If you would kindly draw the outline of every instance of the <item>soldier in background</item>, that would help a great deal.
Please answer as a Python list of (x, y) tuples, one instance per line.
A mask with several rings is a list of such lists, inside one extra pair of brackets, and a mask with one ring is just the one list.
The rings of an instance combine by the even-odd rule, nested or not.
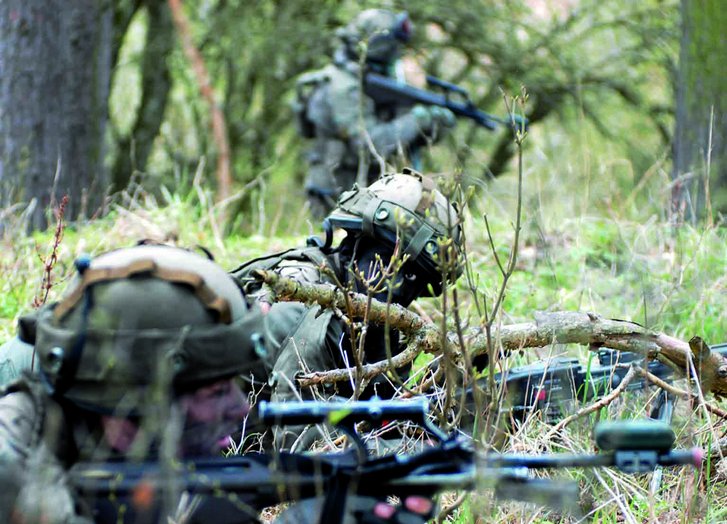
[(403, 45), (411, 39), (412, 25), (406, 12), (397, 14), (384, 9), (370, 9), (362, 12), (336, 34), (338, 43), (331, 63), (321, 70), (303, 74), (297, 84), (297, 100), (294, 107), (301, 134), (313, 140), (307, 155), (308, 173), (305, 187), (313, 216), (321, 220), (333, 207), (341, 192), (350, 189), (355, 181), (361, 186), (370, 184), (387, 170), (386, 164), (400, 152), (411, 161), (417, 148), (438, 140), (447, 129), (455, 125), (455, 116), (448, 109), (420, 105), (407, 109), (379, 103), (362, 92), (362, 76), (369, 71), (404, 80), (399, 56)]
[[(27, 373), (3, 390), (0, 404), (0, 522), (47, 523), (86, 522), (88, 508), (79, 507), (65, 481), (65, 470), (80, 461), (155, 460), (213, 456), (228, 448), (230, 435), (238, 430), (249, 408), (236, 379), (247, 372), (256, 358), (254, 333), (265, 331), (261, 311), (249, 308), (234, 280), (214, 262), (185, 250), (163, 246), (137, 246), (77, 262), (79, 276), (61, 301), (44, 307), (22, 320), (22, 337), (34, 346), (38, 373)], [(93, 518), (106, 522), (158, 522), (157, 515), (134, 516), (135, 506), (128, 500), (105, 500), (94, 510)], [(201, 500), (197, 512), (211, 511), (217, 522), (240, 512), (222, 499)], [(107, 512), (119, 511), (118, 520)]]
[[(269, 360), (273, 371), (260, 369), (257, 374), (262, 380), (258, 388), (267, 390), (273, 401), (312, 397), (309, 388), (299, 392), (295, 380), (300, 373), (354, 366), (356, 361), (353, 356), (355, 349), (346, 320), (336, 312), (297, 302), (273, 303), (265, 289), (253, 276), (254, 270), (265, 269), (304, 283), (350, 286), (359, 293), (367, 293), (369, 286), (377, 286), (374, 298), (406, 307), (419, 297), (440, 295), (444, 282), (453, 283), (461, 272), (462, 231), (459, 214), (429, 178), (407, 170), (402, 174), (387, 174), (367, 188), (356, 187), (342, 194), (336, 207), (325, 220), (326, 242), (273, 254), (247, 262), (232, 272), (248, 294), (269, 310)], [(370, 324), (366, 329), (362, 363), (378, 362), (401, 351), (398, 332)], [(370, 382), (359, 398), (365, 399), (373, 395), (390, 399), (398, 386), (385, 377), (380, 376)], [(284, 447), (292, 447), (298, 437), (302, 435), (296, 447), (306, 448), (318, 435), (314, 430), (303, 436), (302, 428), (293, 428), (276, 439)], [(325, 395), (351, 396), (353, 389), (349, 383), (341, 382), (325, 391)], [(404, 264), (396, 274), (386, 275), (396, 251), (396, 258)], [(344, 230), (346, 235), (336, 247), (332, 245), (334, 228)]]

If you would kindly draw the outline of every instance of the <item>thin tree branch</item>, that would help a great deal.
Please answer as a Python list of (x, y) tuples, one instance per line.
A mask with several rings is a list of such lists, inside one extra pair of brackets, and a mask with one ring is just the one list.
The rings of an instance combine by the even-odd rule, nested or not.
[(568, 425), (577, 420), (601, 409), (607, 406), (620, 396), (620, 395), (637, 375), (636, 369), (632, 366), (617, 387), (613, 389), (610, 393), (599, 400), (581, 409), (575, 413), (563, 419), (545, 435), (545, 441), (549, 440)]

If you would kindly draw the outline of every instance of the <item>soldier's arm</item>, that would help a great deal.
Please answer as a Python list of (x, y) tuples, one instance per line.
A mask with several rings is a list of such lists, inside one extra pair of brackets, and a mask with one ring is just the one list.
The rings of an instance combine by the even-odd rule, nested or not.
[(32, 364), (33, 350), (33, 346), (22, 341), (18, 337), (14, 337), (0, 346), (0, 386), (6, 385), (19, 378), (23, 370), (30, 370)]
[(383, 122), (377, 118), (373, 100), (361, 93), (360, 86), (354, 83), (342, 86), (331, 86), (329, 99), (335, 130), (340, 138), (349, 142), (357, 149), (362, 146), (368, 152), (367, 134), (375, 150), (384, 157), (388, 157), (395, 153), (399, 147), (410, 147), (424, 140), (425, 135), (429, 133), (430, 129), (422, 127), (421, 123), (413, 111), (409, 111), (387, 122)]
[(38, 414), (34, 403), (30, 395), (24, 392), (14, 392), (0, 398), (0, 463), (5, 464), (15, 463), (20, 464), (24, 463), (30, 455), (33, 435), (36, 431)]
[(91, 524), (90, 520), (77, 515), (75, 504), (67, 484), (64, 470), (44, 445), (36, 445), (40, 423), (37, 417), (41, 416), (29, 394), (19, 391), (0, 397), (0, 522), (16, 522), (8, 517), (12, 515), (19, 522), (41, 522), (49, 524)]

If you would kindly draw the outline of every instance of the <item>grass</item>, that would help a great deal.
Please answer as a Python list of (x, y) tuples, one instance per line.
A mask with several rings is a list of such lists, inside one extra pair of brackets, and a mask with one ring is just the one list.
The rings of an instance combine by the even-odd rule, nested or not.
[[(642, 174), (610, 147), (600, 147), (588, 131), (574, 144), (540, 135), (535, 129), (526, 152), (523, 230), (517, 268), (509, 283), (501, 315), (504, 324), (532, 320), (534, 311), (576, 310), (596, 312), (606, 317), (628, 319), (686, 340), (697, 334), (711, 344), (727, 340), (727, 231), (726, 227), (684, 226), (676, 229), (667, 221), (668, 181), (659, 154), (654, 153), (654, 164)], [(212, 191), (192, 181), (151, 195), (140, 189), (119, 197), (108, 215), (95, 221), (66, 227), (49, 299), (56, 300), (73, 272), (73, 259), (81, 253), (98, 253), (148, 238), (188, 246), (205, 245), (223, 267), (231, 269), (242, 261), (266, 253), (300, 245), (315, 226), (307, 221), (303, 201), (283, 191), (285, 172), (272, 169), (262, 187), (256, 212), (233, 222), (242, 226), (226, 233), (215, 221), (215, 210), (210, 205)], [(687, 468), (665, 471), (661, 491), (656, 497), (648, 493), (648, 476), (627, 476), (609, 471), (591, 472), (573, 471), (564, 475), (581, 484), (581, 504), (592, 523), (724, 521), (727, 517), (724, 463), (715, 462), (698, 474)], [(42, 259), (52, 245), (51, 232), (22, 235), (22, 214), (15, 214), (16, 226), (7, 228), (0, 242), (0, 340), (12, 336), (18, 315), (28, 309), (40, 288), (43, 274)], [(501, 278), (489, 246), (482, 217), (486, 212), (499, 255), (506, 258), (514, 233), (514, 177), (501, 178), (482, 186), (466, 218), (468, 252), (480, 292), (492, 303)], [(541, 441), (547, 429), (537, 417), (531, 418), (506, 445), (505, 450), (528, 452), (541, 451), (591, 450), (589, 431), (595, 418), (643, 418), (650, 399), (648, 394), (632, 394), (615, 402), (600, 413), (571, 425), (564, 440)], [(455, 522), (572, 522), (574, 517), (519, 504), (494, 504), (489, 491), (476, 491), (448, 520)], [(708, 445), (713, 434), (721, 435), (727, 427), (717, 419), (708, 420), (681, 402), (673, 423), (681, 446)], [(588, 351), (580, 346), (535, 349), (511, 356), (506, 365), (522, 364), (557, 354), (575, 355), (588, 362)], [(468, 287), (460, 280), (459, 290), (468, 324), (479, 323)], [(429, 315), (437, 316), (438, 300), (421, 299), (420, 304)], [(465, 181), (475, 182), (475, 175), (466, 175)], [(454, 495), (444, 494), (445, 505)]]

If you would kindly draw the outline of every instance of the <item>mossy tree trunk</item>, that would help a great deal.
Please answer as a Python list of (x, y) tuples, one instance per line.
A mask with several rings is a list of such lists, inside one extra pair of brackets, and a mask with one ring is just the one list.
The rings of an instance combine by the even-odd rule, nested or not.
[(100, 208), (108, 184), (103, 159), (111, 65), (112, 3), (93, 0), (3, 0), (0, 4), (0, 197), (3, 207), (13, 203), (35, 203), (29, 222), (30, 228), (44, 228), (47, 224), (47, 210), (67, 194), (69, 198), (66, 216), (72, 219), (93, 214)]
[(117, 191), (126, 189), (135, 170), (144, 171), (156, 137), (162, 124), (171, 84), (171, 75), (167, 59), (174, 46), (175, 36), (171, 13), (165, 0), (146, 0), (143, 4), (146, 8), (148, 15), (148, 30), (141, 67), (142, 87), (141, 99), (134, 126), (130, 135), (121, 137), (118, 146), (119, 150), (112, 172), (113, 189)]
[(674, 147), (674, 205), (679, 217), (692, 220), (712, 210), (727, 213), (727, 71), (725, 64), (727, 44), (727, 10), (723, 0), (681, 0), (682, 22), (681, 46), (677, 90), (677, 112)]

